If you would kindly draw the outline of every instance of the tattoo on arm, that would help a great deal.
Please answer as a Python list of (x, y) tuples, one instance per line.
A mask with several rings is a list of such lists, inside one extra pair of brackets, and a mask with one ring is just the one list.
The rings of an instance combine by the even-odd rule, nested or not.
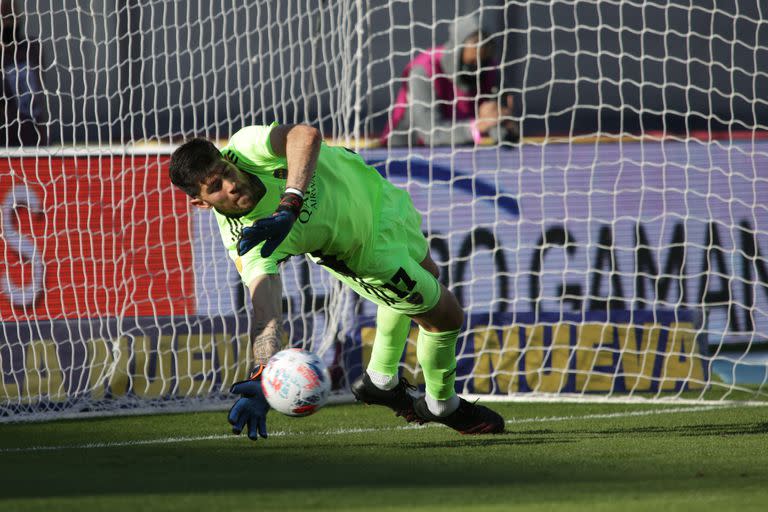
[(252, 349), (254, 361), (254, 366), (256, 366), (267, 363), (270, 357), (280, 350), (283, 330), (280, 321), (274, 319), (265, 323), (257, 324), (252, 341)]
[(282, 284), (279, 275), (265, 275), (259, 277), (249, 285), (253, 309), (252, 353), (254, 360), (254, 365), (266, 364), (271, 356), (281, 350), (283, 333), (282, 318)]

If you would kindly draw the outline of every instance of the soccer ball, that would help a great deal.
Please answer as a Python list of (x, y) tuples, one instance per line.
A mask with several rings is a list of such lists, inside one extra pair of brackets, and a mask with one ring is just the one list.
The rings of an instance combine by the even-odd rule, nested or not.
[(263, 393), (270, 406), (277, 411), (290, 416), (306, 416), (315, 412), (327, 402), (331, 387), (331, 381), (329, 373), (325, 364), (316, 354), (299, 348), (293, 348), (280, 351), (271, 357), (261, 375)]

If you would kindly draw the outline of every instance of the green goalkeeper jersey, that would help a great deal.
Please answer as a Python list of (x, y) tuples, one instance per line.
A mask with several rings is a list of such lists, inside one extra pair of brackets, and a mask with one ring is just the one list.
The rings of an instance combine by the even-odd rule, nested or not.
[(378, 230), (382, 194), (406, 194), (384, 179), (356, 153), (341, 147), (331, 147), (322, 142), (314, 175), (304, 195), (304, 202), (300, 215), (287, 237), (268, 258), (262, 258), (260, 252), (261, 244), (241, 257), (237, 253), (237, 244), (242, 229), (259, 219), (271, 216), (275, 211), (286, 185), (287, 169), (286, 158), (274, 155), (269, 140), (269, 135), (274, 124), (270, 126), (248, 126), (234, 134), (222, 151), (222, 155), (242, 171), (255, 175), (263, 182), (267, 192), (249, 213), (239, 218), (231, 218), (215, 212), (223, 241), (245, 284), (249, 284), (258, 275), (278, 273), (278, 263), (291, 256), (308, 253), (318, 262), (341, 272), (363, 268), (373, 240)]

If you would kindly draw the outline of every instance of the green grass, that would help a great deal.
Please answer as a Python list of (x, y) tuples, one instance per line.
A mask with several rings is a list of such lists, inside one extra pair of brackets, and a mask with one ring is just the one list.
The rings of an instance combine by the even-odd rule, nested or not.
[[(270, 438), (253, 443), (244, 437), (229, 436), (224, 412), (91, 419), (29, 424), (0, 424), (0, 511), (116, 511), (177, 510), (181, 511), (346, 510), (473, 510), (606, 510), (763, 511), (768, 499), (768, 407), (734, 407), (710, 409), (703, 406), (590, 404), (491, 404), (509, 419), (508, 432), (497, 436), (464, 437), (442, 427), (407, 428), (385, 409), (357, 405), (329, 406), (313, 417), (294, 419), (271, 413), (269, 418)], [(661, 414), (631, 415), (627, 412), (672, 411)], [(105, 443), (97, 447), (83, 447), (93, 443)]]

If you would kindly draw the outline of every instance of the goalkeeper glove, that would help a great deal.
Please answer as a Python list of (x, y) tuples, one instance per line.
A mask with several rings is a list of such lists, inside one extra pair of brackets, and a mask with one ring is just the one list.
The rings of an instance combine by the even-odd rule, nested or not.
[(259, 435), (263, 438), (267, 438), (266, 416), (269, 409), (269, 405), (263, 394), (261, 383), (261, 372), (264, 366), (259, 366), (252, 371), (248, 380), (238, 382), (233, 384), (229, 392), (242, 395), (229, 410), (228, 419), (234, 434), (239, 435), (247, 423), (248, 429), (248, 437), (252, 440), (257, 440)]
[(260, 253), (263, 258), (269, 257), (287, 236), (300, 213), (303, 203), (302, 197), (297, 194), (289, 192), (282, 195), (279, 205), (276, 211), (271, 217), (258, 220), (252, 225), (243, 229), (237, 245), (239, 254), (241, 257), (260, 243), (265, 241)]

